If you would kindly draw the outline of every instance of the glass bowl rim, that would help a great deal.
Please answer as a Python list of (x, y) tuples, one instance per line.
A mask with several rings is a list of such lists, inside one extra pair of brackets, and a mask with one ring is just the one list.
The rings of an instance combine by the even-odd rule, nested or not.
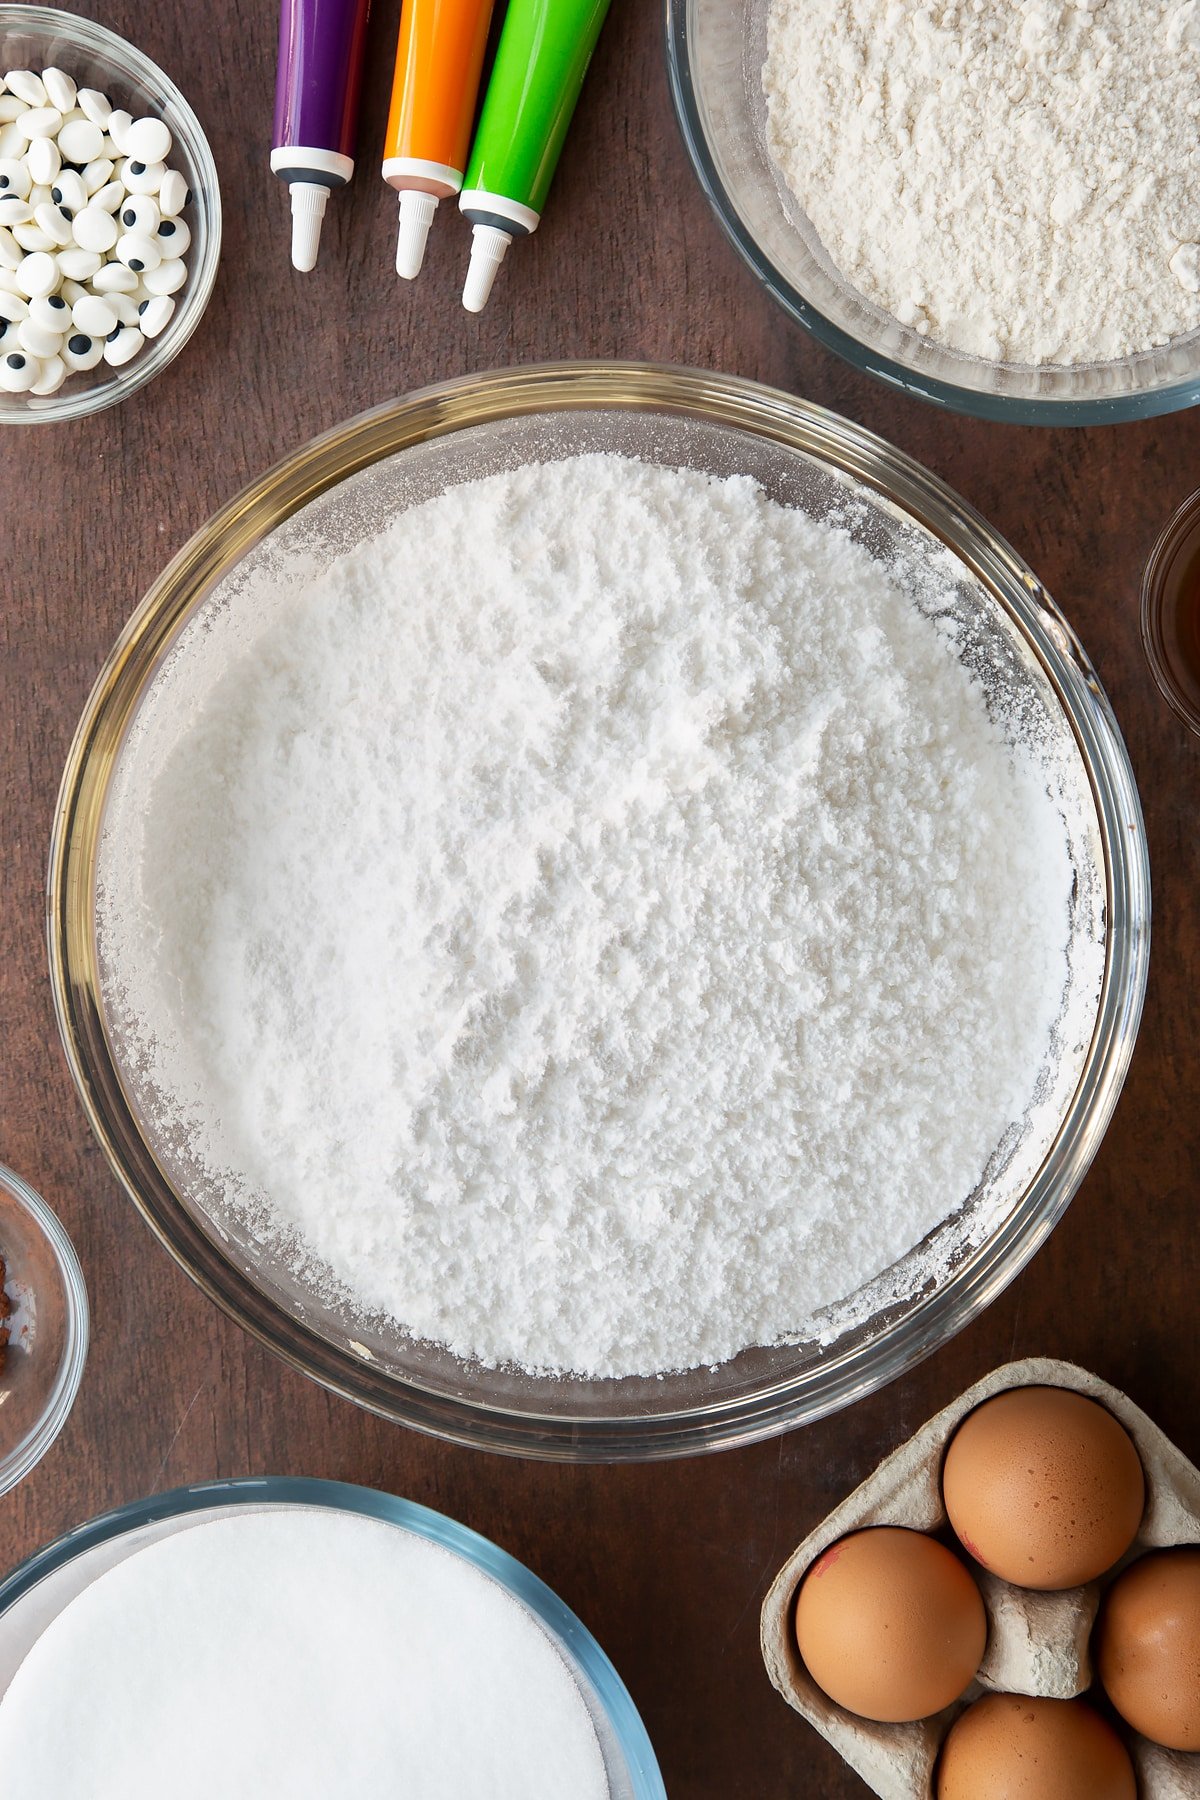
[[(794, 396), (734, 377), (652, 364), (567, 361), (461, 376), (373, 408), (325, 432), (258, 478), (209, 519), (169, 563), (130, 618), (97, 679), (72, 742), (54, 815), (47, 889), (48, 947), (56, 1014), (71, 1074), (93, 1131), (121, 1185), (175, 1260), (223, 1310), (296, 1369), (382, 1416), (461, 1444), (558, 1461), (654, 1460), (755, 1441), (838, 1410), (895, 1378), (953, 1336), (1013, 1279), (1056, 1225), (1091, 1163), (1125, 1077), (1144, 998), (1149, 948), (1149, 867), (1141, 809), (1128, 756), (1103, 690), (1072, 630), (1031, 570), (965, 501), (921, 465), (856, 424)], [(218, 1252), (187, 1213), (140, 1138), (108, 1049), (95, 964), (92, 901), (99, 812), (116, 742), (146, 678), (190, 607), (264, 534), (339, 481), (405, 446), (493, 420), (604, 407), (696, 418), (781, 444), (853, 478), (905, 511), (946, 543), (1018, 622), (1054, 688), (1087, 769), (1103, 844), (1109, 927), (1102, 992), (1092, 1040), (1075, 1093), (1041, 1168), (1010, 1215), (953, 1276), (865, 1346), (831, 1354), (816, 1370), (763, 1383), (747, 1395), (655, 1415), (551, 1414), (440, 1392), (381, 1374), (282, 1311)]]
[(44, 407), (7, 410), (0, 414), (0, 426), (31, 426), (87, 417), (127, 400), (168, 367), (191, 339), (210, 303), (219, 266), (222, 235), (222, 211), (219, 178), (209, 139), (192, 107), (174, 81), (142, 50), (100, 22), (58, 8), (5, 2), (0, 4), (0, 30), (75, 36), (85, 50), (90, 46), (99, 49), (127, 72), (129, 76), (174, 108), (191, 133), (196, 161), (206, 189), (208, 214), (202, 234), (193, 233), (192, 256), (182, 300), (161, 338), (152, 340), (149, 348), (119, 370), (110, 385), (60, 389)]
[(762, 287), (794, 322), (855, 368), (886, 384), (955, 413), (1009, 424), (1078, 426), (1125, 422), (1185, 410), (1200, 402), (1200, 372), (1152, 390), (1091, 398), (1014, 396), (984, 392), (926, 373), (876, 350), (835, 323), (790, 282), (742, 221), (718, 169), (705, 132), (693, 74), (688, 15), (694, 0), (662, 0), (667, 74), (676, 121), (692, 168), (723, 232)]
[(0, 1581), (0, 1618), (38, 1583), (80, 1555), (146, 1525), (207, 1510), (252, 1505), (299, 1505), (359, 1516), (398, 1526), (455, 1554), (491, 1578), (532, 1612), (556, 1642), (564, 1645), (583, 1670), (611, 1726), (634, 1785), (635, 1800), (666, 1800), (666, 1792), (648, 1732), (624, 1681), (597, 1639), (557, 1593), (527, 1566), (484, 1535), (423, 1504), (358, 1484), (301, 1476), (247, 1476), (186, 1485), (112, 1508), (69, 1530), (23, 1560)]
[(49, 1245), (64, 1286), (65, 1338), (53, 1384), (39, 1419), (0, 1462), (0, 1497), (26, 1477), (49, 1450), (61, 1432), (72, 1409), (80, 1387), (90, 1342), (90, 1315), (86, 1284), (76, 1251), (62, 1223), (43, 1198), (32, 1187), (6, 1165), (0, 1164), (0, 1186), (28, 1214)]

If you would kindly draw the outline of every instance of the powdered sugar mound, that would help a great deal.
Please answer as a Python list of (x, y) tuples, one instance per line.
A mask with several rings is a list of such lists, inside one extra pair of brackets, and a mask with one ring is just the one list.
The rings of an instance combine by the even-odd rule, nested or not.
[(992, 360), (1032, 364), (1101, 362), (1147, 351), (1200, 328), (1200, 9), (1193, 0), (1027, 0), (981, 5), (978, 0), (771, 0), (764, 82), (769, 152), (840, 274), (867, 299), (938, 342)]
[(965, 1200), (1034, 1093), (1064, 995), (1071, 863), (1043, 770), (1007, 744), (951, 639), (847, 530), (772, 503), (755, 484), (595, 454), (467, 482), (398, 516), (389, 528), (235, 630), (229, 615), (206, 617), (210, 674), (199, 692), (167, 677), (150, 703), (173, 736), (150, 789), (116, 806), (102, 846), (100, 928), (111, 1002), (188, 1153), (363, 1309), (482, 1362), (608, 1376), (694, 1367), (807, 1334), (815, 1315), (891, 1265)]

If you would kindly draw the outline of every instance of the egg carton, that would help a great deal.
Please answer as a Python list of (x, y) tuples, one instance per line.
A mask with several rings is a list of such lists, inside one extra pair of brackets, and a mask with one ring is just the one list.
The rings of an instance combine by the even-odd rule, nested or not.
[[(1084, 1694), (1092, 1682), (1089, 1642), (1103, 1589), (1124, 1566), (1149, 1549), (1200, 1543), (1200, 1473), (1141, 1409), (1100, 1378), (1064, 1361), (1037, 1358), (1014, 1362), (993, 1370), (930, 1420), (892, 1454), (799, 1545), (780, 1570), (766, 1596), (761, 1615), (761, 1649), (769, 1676), (786, 1701), (823, 1735), (882, 1800), (932, 1800), (935, 1763), (952, 1722), (969, 1703), (992, 1690), (1063, 1699)], [(941, 1470), (946, 1446), (960, 1422), (983, 1401), (1006, 1389), (1033, 1385), (1069, 1388), (1101, 1402), (1125, 1426), (1138, 1450), (1146, 1481), (1147, 1503), (1137, 1536), (1123, 1560), (1100, 1581), (1067, 1590), (1044, 1592), (1017, 1588), (971, 1565), (984, 1599), (989, 1625), (986, 1654), (974, 1681), (959, 1700), (931, 1718), (909, 1724), (882, 1724), (861, 1719), (831, 1702), (810, 1678), (799, 1656), (794, 1636), (794, 1601), (802, 1576), (824, 1550), (851, 1531), (870, 1526), (902, 1526), (953, 1539), (941, 1492)], [(1173, 1753), (1128, 1732), (1124, 1733), (1137, 1769), (1140, 1800), (1200, 1800), (1200, 1754)]]

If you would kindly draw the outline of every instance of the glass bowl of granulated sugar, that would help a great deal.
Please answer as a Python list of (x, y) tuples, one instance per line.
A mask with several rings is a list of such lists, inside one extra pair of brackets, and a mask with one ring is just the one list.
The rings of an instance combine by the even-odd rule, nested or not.
[(97, 683), (70, 753), (54, 830), (48, 914), (58, 1018), (81, 1099), (115, 1172), (164, 1244), (213, 1299), (297, 1368), (379, 1413), (461, 1442), (564, 1460), (664, 1457), (754, 1439), (842, 1407), (912, 1365), (988, 1304), (1046, 1239), (1096, 1153), (1132, 1051), (1148, 958), (1149, 876), (1138, 798), (1122, 741), (1088, 660), (1030, 570), (949, 489), (867, 432), (790, 397), (724, 377), (634, 365), (564, 364), (470, 377), (382, 407), (313, 442), (220, 511), (170, 565), (131, 620)]
[(1200, 71), (1200, 17), (1189, 3), (1109, 0), (1102, 6), (897, 5), (885, 0), (666, 0), (668, 66), (676, 112), (693, 166), (726, 234), (782, 308), (829, 348), (893, 386), (979, 417), (1045, 424), (1112, 422), (1180, 410), (1200, 400), (1200, 235), (1194, 198), (1200, 173), (1195, 97)]
[[(95, 1800), (209, 1800), (212, 1763), (194, 1754), (198, 1718), (221, 1755), (221, 1793), (229, 1800), (268, 1800), (310, 1790), (351, 1796), (418, 1795), (424, 1800), (563, 1800), (666, 1800), (647, 1732), (618, 1673), (586, 1627), (532, 1571), (454, 1519), (389, 1494), (342, 1483), (291, 1477), (254, 1477), (192, 1485), (108, 1511), (40, 1550), (0, 1580), (0, 1753), (42, 1800), (85, 1794)], [(313, 1591), (319, 1570), (321, 1630), (313, 1630)]]

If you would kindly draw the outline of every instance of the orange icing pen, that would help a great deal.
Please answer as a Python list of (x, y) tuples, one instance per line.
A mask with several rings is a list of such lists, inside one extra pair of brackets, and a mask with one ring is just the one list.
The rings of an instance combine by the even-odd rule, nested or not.
[(396, 265), (398, 274), (412, 280), (421, 268), (428, 235), (439, 200), (461, 191), (489, 26), (494, 0), (403, 0), (382, 174), (386, 182), (399, 191), (399, 234)]

